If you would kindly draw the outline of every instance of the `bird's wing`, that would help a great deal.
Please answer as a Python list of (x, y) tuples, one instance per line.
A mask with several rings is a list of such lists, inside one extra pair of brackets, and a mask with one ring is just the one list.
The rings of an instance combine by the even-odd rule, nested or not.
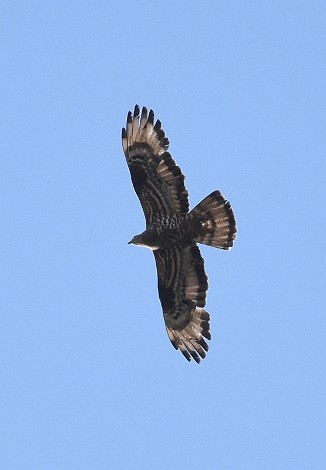
[(163, 312), (167, 332), (171, 342), (175, 349), (179, 349), (189, 362), (192, 357), (196, 362), (200, 362), (200, 357), (204, 359), (208, 346), (204, 338), (210, 339), (209, 314), (204, 309), (206, 298), (206, 292), (208, 287), (207, 276), (204, 269), (204, 262), (198, 247), (194, 245), (180, 251), (175, 249), (154, 251), (158, 277), (158, 290)]
[(147, 224), (152, 224), (156, 219), (160, 219), (166, 215), (187, 213), (189, 209), (188, 194), (184, 184), (184, 176), (168, 151), (169, 142), (161, 128), (161, 123), (158, 119), (154, 126), (154, 114), (152, 110), (148, 113), (144, 106), (140, 115), (139, 105), (135, 105), (134, 113), (128, 112), (126, 128), (122, 128), (122, 143), (134, 188), (140, 200), (145, 216)]

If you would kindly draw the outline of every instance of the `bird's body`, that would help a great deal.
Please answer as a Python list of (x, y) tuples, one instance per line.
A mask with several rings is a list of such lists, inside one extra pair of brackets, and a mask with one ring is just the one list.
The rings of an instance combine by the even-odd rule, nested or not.
[(193, 217), (189, 214), (185, 215), (175, 214), (176, 215), (167, 216), (151, 224), (145, 231), (140, 234), (135, 236), (131, 242), (134, 244), (138, 244), (149, 248), (153, 250), (162, 249), (168, 249), (175, 248), (180, 250), (192, 244), (195, 234), (193, 228)]
[(141, 117), (137, 104), (133, 113), (128, 113), (126, 129), (122, 130), (122, 143), (134, 187), (143, 208), (146, 220), (146, 230), (135, 237), (128, 243), (149, 247), (154, 252), (158, 276), (158, 289), (168, 335), (174, 347), (180, 350), (189, 361), (192, 357), (197, 362), (205, 356), (208, 346), (204, 338), (210, 339), (209, 322), (209, 313), (204, 309), (208, 284), (203, 261), (197, 243), (202, 243), (227, 250), (231, 248), (236, 235), (236, 225), (232, 208), (219, 191), (214, 191), (189, 212), (188, 192), (185, 188), (183, 175), (167, 150), (169, 143), (159, 121), (154, 124), (154, 114), (152, 109), (147, 116), (147, 109), (143, 107)]

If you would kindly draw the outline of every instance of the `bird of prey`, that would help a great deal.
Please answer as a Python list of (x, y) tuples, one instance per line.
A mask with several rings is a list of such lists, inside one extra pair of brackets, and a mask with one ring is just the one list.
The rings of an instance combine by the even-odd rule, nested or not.
[(231, 248), (236, 237), (236, 224), (234, 214), (230, 204), (218, 190), (211, 193), (189, 212), (188, 193), (184, 184), (184, 176), (168, 151), (169, 143), (158, 119), (154, 125), (154, 112), (143, 107), (141, 112), (137, 104), (133, 112), (128, 113), (126, 127), (122, 129), (122, 144), (134, 188), (142, 206), (146, 221), (146, 230), (132, 238), (130, 243), (147, 247), (153, 251), (157, 269), (158, 281), (158, 291), (168, 336), (175, 349), (179, 349), (189, 362), (192, 357), (198, 364), (201, 358), (205, 358), (208, 347), (205, 339), (210, 340), (209, 313), (205, 310), (206, 294), (208, 287), (208, 280), (204, 267), (204, 262), (196, 243), (200, 243), (226, 250)]

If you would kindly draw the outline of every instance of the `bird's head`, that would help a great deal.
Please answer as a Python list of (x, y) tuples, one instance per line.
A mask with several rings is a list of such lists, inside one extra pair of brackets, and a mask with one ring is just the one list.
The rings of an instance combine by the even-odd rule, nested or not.
[(135, 235), (128, 243), (129, 244), (139, 245), (143, 245), (142, 235), (140, 233), (139, 235)]
[(151, 250), (155, 250), (159, 248), (151, 230), (147, 230), (142, 233), (134, 236), (128, 243), (128, 244), (132, 244), (141, 246), (149, 248)]

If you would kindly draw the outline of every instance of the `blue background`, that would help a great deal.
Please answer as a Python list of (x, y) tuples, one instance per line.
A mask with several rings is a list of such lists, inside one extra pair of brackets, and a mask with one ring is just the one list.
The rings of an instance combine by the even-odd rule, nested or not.
[[(165, 469), (169, 468), (236, 469), (326, 469), (325, 440), (325, 172), (325, 2), (283, 1), (124, 2), (2, 1), (0, 6), (1, 74), (1, 197), (1, 326), (0, 330), (1, 378), (1, 468), (6, 470), (51, 469)], [(217, 187), (232, 202), (238, 222), (238, 238), (231, 253), (202, 246), (210, 283), (207, 308), (212, 318), (210, 351), (202, 364), (189, 363), (171, 347), (164, 328), (152, 253), (126, 243), (144, 228), (143, 212), (133, 190), (121, 146), (121, 128), (135, 103), (153, 108), (169, 138), (171, 152), (185, 174), (192, 207)]]

